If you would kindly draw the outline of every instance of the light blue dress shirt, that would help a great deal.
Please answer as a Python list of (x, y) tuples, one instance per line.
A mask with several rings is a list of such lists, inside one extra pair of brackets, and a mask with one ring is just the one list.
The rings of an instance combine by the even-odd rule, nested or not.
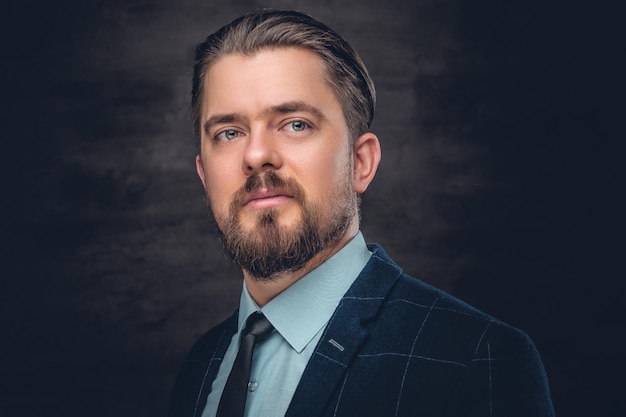
[(238, 321), (238, 331), (233, 337), (214, 381), (202, 417), (215, 417), (221, 396), (238, 351), (240, 334), (249, 315), (256, 311), (261, 311), (276, 329), (269, 338), (255, 347), (247, 398), (245, 416), (264, 417), (283, 417), (287, 409), (306, 366), (327, 324), (343, 296), (368, 262), (371, 255), (360, 232), (348, 244), (318, 267), (297, 281), (260, 309), (249, 294), (244, 281), (244, 286), (241, 294)]

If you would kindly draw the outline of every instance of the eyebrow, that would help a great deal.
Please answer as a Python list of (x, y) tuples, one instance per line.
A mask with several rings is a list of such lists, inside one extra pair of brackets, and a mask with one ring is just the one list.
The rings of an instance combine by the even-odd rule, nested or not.
[(204, 130), (207, 135), (214, 126), (220, 124), (234, 123), (241, 121), (245, 119), (245, 115), (238, 113), (231, 113), (229, 114), (220, 114), (214, 115), (208, 118), (204, 124)]
[(294, 101), (280, 104), (275, 106), (272, 106), (265, 111), (264, 110), (264, 115), (271, 114), (288, 114), (298, 112), (306, 112), (310, 113), (319, 118), (323, 119), (325, 117), (321, 110), (316, 107), (301, 101)]
[[(316, 107), (301, 101), (292, 101), (269, 107), (261, 113), (263, 118), (273, 114), (289, 114), (299, 112), (307, 112), (320, 119), (325, 119), (323, 112), (318, 108)], [(228, 113), (226, 114), (217, 114), (208, 118), (204, 124), (204, 130), (207, 135), (215, 125), (240, 122), (246, 119), (246, 116), (241, 113)]]

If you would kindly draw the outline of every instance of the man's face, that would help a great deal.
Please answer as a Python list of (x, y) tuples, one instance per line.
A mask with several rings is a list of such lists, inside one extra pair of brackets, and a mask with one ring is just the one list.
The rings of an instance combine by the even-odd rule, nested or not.
[(209, 67), (205, 81), (201, 119), (201, 152), (197, 159), (198, 172), (204, 184), (210, 209), (213, 214), (227, 252), (247, 271), (258, 278), (271, 279), (276, 273), (299, 269), (321, 250), (338, 242), (356, 217), (356, 195), (352, 186), (352, 149), (349, 143), (349, 133), (339, 101), (324, 81), (325, 74), (321, 59), (311, 52), (296, 47), (262, 51), (252, 56), (232, 54), (220, 58)]

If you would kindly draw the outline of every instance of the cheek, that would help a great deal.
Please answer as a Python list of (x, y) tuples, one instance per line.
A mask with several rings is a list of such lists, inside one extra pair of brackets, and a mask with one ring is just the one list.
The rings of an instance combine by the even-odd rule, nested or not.
[(233, 195), (241, 185), (236, 183), (233, 180), (233, 176), (226, 170), (217, 170), (213, 171), (209, 170), (205, 170), (205, 189), (209, 203), (214, 211), (222, 211), (227, 208)]
[(336, 152), (331, 152), (320, 154), (315, 158), (309, 159), (300, 164), (300, 169), (303, 174), (300, 179), (309, 199), (317, 199), (325, 201), (332, 196), (336, 195), (338, 191), (344, 192), (347, 182), (351, 189), (351, 179), (350, 160), (347, 155), (347, 152), (343, 149), (336, 149)]

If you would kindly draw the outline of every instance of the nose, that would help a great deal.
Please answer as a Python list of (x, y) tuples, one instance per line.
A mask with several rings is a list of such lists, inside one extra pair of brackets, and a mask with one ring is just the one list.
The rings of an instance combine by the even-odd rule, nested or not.
[(281, 157), (276, 145), (275, 141), (270, 132), (264, 131), (256, 131), (250, 133), (243, 156), (242, 167), (246, 175), (254, 175), (266, 171), (279, 169), (282, 163)]

